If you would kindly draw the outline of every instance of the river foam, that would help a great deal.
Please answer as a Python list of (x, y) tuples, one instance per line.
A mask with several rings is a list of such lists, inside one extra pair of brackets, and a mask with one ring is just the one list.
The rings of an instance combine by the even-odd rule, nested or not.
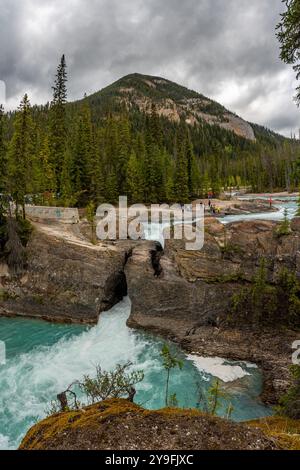
[(195, 355), (189, 355), (188, 357), (196, 366), (200, 371), (205, 372), (211, 375), (220, 379), (226, 383), (235, 381), (240, 379), (246, 376), (250, 376), (250, 373), (246, 369), (246, 367), (251, 368), (257, 367), (253, 364), (243, 363), (244, 368), (240, 365), (231, 364), (225, 359), (217, 357), (203, 357)]
[(9, 438), (8, 436), (4, 436), (3, 434), (0, 434), (0, 451), (3, 450), (13, 450), (13, 447), (10, 445)]

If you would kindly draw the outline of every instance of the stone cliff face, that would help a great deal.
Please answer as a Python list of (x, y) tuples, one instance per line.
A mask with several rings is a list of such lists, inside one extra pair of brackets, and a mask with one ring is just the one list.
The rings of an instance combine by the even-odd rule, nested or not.
[(0, 277), (0, 287), (3, 294), (0, 303), (0, 314), (9, 315), (21, 315), (46, 319), (52, 321), (93, 323), (97, 322), (100, 312), (107, 310), (120, 301), (127, 292), (126, 281), (124, 277), (124, 268), (130, 247), (126, 242), (120, 249), (109, 245), (105, 247), (95, 247), (77, 243), (71, 243), (60, 238), (54, 237), (42, 232), (35, 230), (27, 248), (28, 266), (23, 275), (16, 278), (10, 277), (7, 271), (5, 276)]
[(185, 251), (185, 240), (166, 240), (164, 254), (156, 252), (158, 271), (153, 268), (153, 250), (144, 249), (142, 246), (134, 248), (125, 269), (129, 294), (133, 303), (132, 313), (130, 323), (139, 323), (140, 318), (155, 327), (156, 321), (159, 328), (171, 319), (175, 322), (184, 322), (186, 330), (199, 326), (220, 325), (233, 294), (240, 290), (245, 283), (251, 282), (259, 267), (261, 258), (265, 258), (269, 282), (275, 282), (279, 272), (284, 267), (295, 272), (300, 279), (300, 266), (299, 262), (300, 238), (299, 223), (295, 220), (292, 225), (293, 230), (290, 235), (278, 238), (274, 235), (278, 224), (270, 221), (242, 221), (225, 226), (215, 219), (207, 219), (205, 229), (205, 243), (202, 251)]
[[(225, 227), (213, 218), (206, 221), (205, 245), (201, 251), (185, 251), (184, 241), (167, 240), (164, 254), (138, 248), (134, 248), (125, 269), (129, 295), (132, 302), (132, 311), (128, 323), (131, 327), (148, 329), (165, 335), (181, 344), (187, 350), (207, 356), (215, 355), (240, 360), (250, 360), (260, 365), (265, 373), (265, 383), (264, 400), (274, 404), (289, 385), (289, 367), (291, 363), (292, 344), (297, 338), (297, 332), (280, 330), (274, 325), (272, 329), (252, 328), (246, 323), (241, 327), (229, 328), (225, 321), (232, 296), (252, 280), (258, 269), (262, 257), (266, 259), (269, 282), (276, 282), (279, 271), (284, 267), (296, 272), (300, 279), (299, 251), (300, 247), (300, 223), (298, 218), (293, 221), (291, 234), (280, 238), (273, 236), (278, 225), (274, 222), (254, 221), (231, 224)], [(156, 270), (153, 266), (153, 260), (156, 256)]]

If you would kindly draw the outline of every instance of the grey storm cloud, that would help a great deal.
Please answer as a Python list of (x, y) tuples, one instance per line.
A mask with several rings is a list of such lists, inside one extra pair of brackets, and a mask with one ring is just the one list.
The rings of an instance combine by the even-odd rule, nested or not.
[(23, 93), (28, 92), (33, 103), (43, 103), (51, 98), (51, 87), (57, 63), (62, 53), (66, 53), (69, 73), (69, 99), (76, 99), (100, 89), (124, 75), (135, 72), (163, 76), (202, 93), (220, 102), (246, 119), (265, 125), (288, 135), (300, 126), (299, 111), (292, 100), (295, 85), (293, 70), (279, 60), (279, 47), (275, 34), (275, 28), (284, 5), (278, 0), (196, 0), (0, 0), (0, 79), (6, 83), (9, 108), (16, 106)]

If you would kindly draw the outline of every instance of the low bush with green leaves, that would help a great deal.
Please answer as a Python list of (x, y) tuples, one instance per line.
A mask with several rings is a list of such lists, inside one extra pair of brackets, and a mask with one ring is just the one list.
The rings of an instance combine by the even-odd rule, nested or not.
[[(143, 381), (144, 377), (143, 371), (130, 371), (132, 364), (129, 362), (123, 365), (118, 364), (113, 371), (104, 371), (98, 364), (96, 367), (96, 374), (94, 378), (86, 374), (81, 381), (76, 381), (69, 386), (65, 391), (57, 395), (57, 400), (52, 402), (50, 407), (47, 411), (48, 415), (63, 411), (68, 411), (109, 399), (116, 398), (127, 398), (132, 402), (136, 392), (134, 387), (139, 383)], [(79, 393), (82, 398), (82, 403), (78, 399)]]

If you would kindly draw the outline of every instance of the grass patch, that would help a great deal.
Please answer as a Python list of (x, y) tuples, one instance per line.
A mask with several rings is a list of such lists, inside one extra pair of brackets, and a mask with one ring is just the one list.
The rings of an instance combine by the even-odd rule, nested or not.
[(293, 420), (288, 418), (275, 416), (273, 417), (252, 421), (248, 423), (250, 426), (255, 427), (262, 429), (265, 434), (276, 441), (282, 449), (289, 450), (300, 450), (300, 420)]

